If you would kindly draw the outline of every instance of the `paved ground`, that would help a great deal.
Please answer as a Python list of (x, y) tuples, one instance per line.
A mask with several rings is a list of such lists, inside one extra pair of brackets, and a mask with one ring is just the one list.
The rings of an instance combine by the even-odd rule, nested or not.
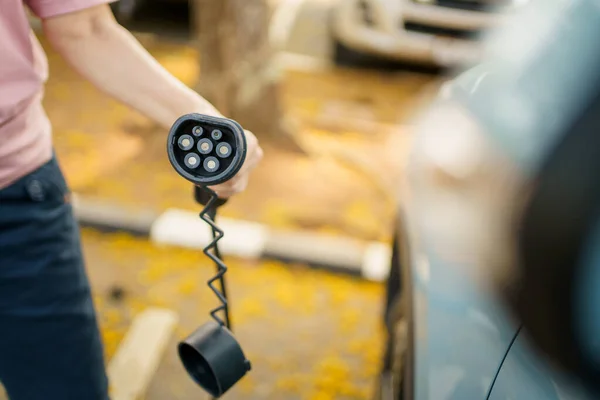
[[(339, 277), (297, 266), (291, 267), (272, 262), (253, 263), (238, 259), (229, 259), (229, 283), (235, 332), (253, 364), (253, 371), (225, 398), (266, 399), (367, 399), (378, 367), (381, 342), (380, 315), (382, 288), (378, 285), (345, 277)], [(123, 235), (106, 235), (84, 230), (84, 246), (95, 291), (108, 357), (112, 355), (134, 315), (148, 306), (168, 307), (181, 313), (181, 322), (177, 330), (177, 337), (182, 338), (208, 319), (208, 312), (217, 302), (204, 283), (213, 274), (213, 267), (200, 252), (195, 251), (156, 247), (143, 240)], [(191, 382), (179, 364), (175, 352), (175, 338), (150, 388), (147, 400), (189, 400), (199, 398), (200, 391)], [(114, 285), (125, 288), (126, 296), (122, 302), (110, 301), (109, 292)]]

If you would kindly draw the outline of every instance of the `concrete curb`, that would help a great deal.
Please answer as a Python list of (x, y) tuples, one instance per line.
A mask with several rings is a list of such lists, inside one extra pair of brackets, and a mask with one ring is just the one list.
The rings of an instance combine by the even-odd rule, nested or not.
[[(252, 259), (273, 259), (293, 263), (307, 264), (313, 267), (337, 273), (353, 275), (371, 281), (382, 282), (388, 277), (391, 259), (391, 245), (380, 242), (368, 242), (354, 239), (315, 233), (276, 230), (257, 223), (219, 217), (217, 222), (226, 234), (219, 243), (222, 254)], [(212, 240), (210, 228), (199, 218), (198, 213), (179, 209), (168, 209), (161, 213), (137, 209), (127, 209), (101, 201), (75, 196), (74, 201), (75, 214), (81, 226), (94, 228), (106, 232), (120, 231), (149, 238), (151, 242), (201, 250)]]
[(136, 316), (115, 354), (108, 365), (107, 372), (109, 378), (112, 400), (137, 400), (143, 398), (159, 366), (160, 362), (179, 321), (179, 316), (173, 310), (156, 308), (149, 308)]

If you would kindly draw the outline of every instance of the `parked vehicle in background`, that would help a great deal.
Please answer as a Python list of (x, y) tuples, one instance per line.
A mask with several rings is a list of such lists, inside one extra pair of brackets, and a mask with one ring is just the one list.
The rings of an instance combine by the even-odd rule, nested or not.
[[(537, 1), (517, 16), (510, 30), (501, 30), (490, 39), (490, 52), (481, 64), (460, 75), (444, 88), (444, 94), (415, 123), (414, 147), (407, 174), (409, 190), (401, 209), (386, 301), (387, 349), (379, 386), (378, 400), (591, 400), (599, 397), (588, 390), (600, 387), (597, 382), (600, 355), (599, 336), (600, 238), (597, 205), (593, 214), (581, 213), (585, 189), (596, 188), (596, 197), (584, 197), (587, 202), (598, 200), (597, 168), (590, 168), (589, 159), (598, 156), (597, 140), (584, 143), (590, 150), (571, 154), (573, 162), (554, 163), (565, 143), (573, 149), (565, 134), (586, 130), (597, 137), (598, 126), (600, 51), (596, 38), (600, 33), (600, 10), (594, 0), (576, 0), (567, 2)], [(549, 183), (565, 185), (548, 198), (555, 208), (537, 201), (542, 210), (541, 229), (527, 229), (530, 199), (539, 199), (539, 187), (548, 187), (548, 180), (538, 179), (550, 170), (554, 174)], [(565, 253), (563, 245), (539, 246), (558, 236), (547, 233), (552, 229), (565, 230), (578, 251)], [(573, 221), (587, 229), (583, 234), (570, 230)], [(524, 268), (537, 252), (543, 262)], [(524, 313), (514, 312), (511, 301), (527, 309)], [(557, 269), (554, 259), (571, 261)]]
[(383, 59), (448, 68), (462, 67), (476, 63), (481, 58), (480, 37), (482, 33), (501, 24), (506, 15), (517, 9), (529, 0), (338, 0), (334, 6), (332, 20), (333, 35), (336, 41), (336, 59), (340, 62), (348, 62), (368, 56)]
[(193, 39), (192, 22), (192, 14), (189, 0), (118, 0), (110, 4), (111, 8), (118, 22), (131, 31), (138, 33), (154, 34), (167, 39), (180, 41), (184, 42)]

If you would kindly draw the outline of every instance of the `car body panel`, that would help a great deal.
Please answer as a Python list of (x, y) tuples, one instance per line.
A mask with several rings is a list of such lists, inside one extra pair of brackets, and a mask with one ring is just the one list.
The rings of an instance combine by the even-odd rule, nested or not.
[(485, 134), (505, 152), (524, 173), (533, 175), (558, 138), (558, 134), (590, 95), (593, 88), (583, 77), (596, 77), (595, 72), (600, 66), (600, 48), (595, 41), (588, 38), (600, 36), (600, 9), (592, 0), (535, 2), (535, 6), (527, 8), (512, 20), (509, 29), (493, 32), (485, 43), (487, 56), (481, 64), (456, 79), (457, 92), (454, 98), (463, 104), (484, 128)]
[(489, 210), (494, 215), (494, 208), (476, 208), (479, 192), (438, 183), (429, 161), (429, 151), (446, 151), (462, 141), (461, 134), (472, 129), (469, 121), (461, 118), (448, 120), (449, 112), (439, 113), (433, 107), (430, 124), (417, 123), (413, 151), (408, 170), (410, 193), (405, 202), (406, 212), (409, 228), (414, 311), (413, 320), (415, 335), (415, 400), (440, 399), (485, 399), (488, 393), (519, 327), (518, 323), (511, 321), (494, 297), (479, 278), (486, 275), (493, 266), (479, 262), (475, 263), (479, 244), (486, 245), (490, 243), (473, 236), (488, 229)]
[(429, 249), (423, 249), (412, 254), (414, 321), (416, 353), (415, 362), (415, 399), (457, 400), (462, 399), (485, 399), (488, 392), (515, 335), (517, 327), (507, 322), (507, 318), (487, 294), (479, 290), (458, 268), (454, 268)]
[[(406, 208), (409, 216), (414, 298), (416, 389), (415, 399), (486, 399), (489, 390), (491, 400), (525, 399), (530, 400), (561, 399), (590, 399), (582, 389), (553, 369), (529, 347), (522, 332), (510, 346), (519, 326), (502, 309), (499, 301), (487, 285), (499, 266), (485, 264), (485, 251), (501, 245), (497, 242), (481, 240), (477, 233), (488, 234), (504, 217), (499, 207), (481, 208), (481, 200), (504, 196), (503, 190), (512, 190), (510, 185), (494, 187), (489, 181), (495, 179), (492, 173), (485, 182), (473, 180), (471, 167), (480, 172), (490, 166), (498, 172), (495, 178), (516, 177), (515, 182), (530, 182), (545, 156), (559, 138), (557, 134), (588, 94), (585, 77), (595, 76), (600, 63), (600, 46), (588, 38), (600, 35), (600, 9), (593, 1), (572, 1), (540, 2), (514, 20), (514, 28), (492, 39), (493, 52), (481, 65), (460, 76), (446, 89), (439, 109), (459, 110), (452, 118), (432, 106), (428, 122), (416, 124), (415, 146), (409, 167), (411, 193)], [(595, 332), (587, 338), (596, 344), (600, 324), (582, 325), (582, 330)], [(598, 307), (591, 305), (584, 313), (588, 320), (598, 321)], [(589, 297), (590, 286), (584, 297), (596, 301), (600, 296)], [(493, 194), (484, 198), (479, 190)], [(479, 156), (468, 160), (476, 152)]]
[(524, 335), (520, 333), (509, 353), (494, 384), (489, 400), (537, 399), (552, 400), (592, 400), (592, 396), (587, 394), (582, 387), (551, 368), (547, 363), (543, 362), (538, 354), (533, 353)]

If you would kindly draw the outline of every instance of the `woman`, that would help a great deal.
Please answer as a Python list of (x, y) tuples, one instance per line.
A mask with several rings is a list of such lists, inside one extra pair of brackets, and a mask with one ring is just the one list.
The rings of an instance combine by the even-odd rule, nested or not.
[[(78, 228), (69, 202), (68, 189), (52, 150), (51, 126), (42, 106), (43, 86), (47, 76), (47, 61), (28, 24), (26, 6), (41, 19), (44, 33), (52, 47), (78, 72), (106, 93), (138, 110), (167, 128), (181, 115), (192, 112), (221, 116), (214, 107), (163, 69), (128, 32), (115, 22), (106, 0), (3, 0), (0, 9), (0, 378), (11, 400), (61, 399), (104, 400), (108, 398), (108, 384), (104, 368), (103, 351), (82, 256)], [(228, 197), (244, 189), (250, 172), (263, 155), (254, 134), (246, 131), (248, 148), (245, 165), (235, 178), (214, 188), (221, 197)]]

